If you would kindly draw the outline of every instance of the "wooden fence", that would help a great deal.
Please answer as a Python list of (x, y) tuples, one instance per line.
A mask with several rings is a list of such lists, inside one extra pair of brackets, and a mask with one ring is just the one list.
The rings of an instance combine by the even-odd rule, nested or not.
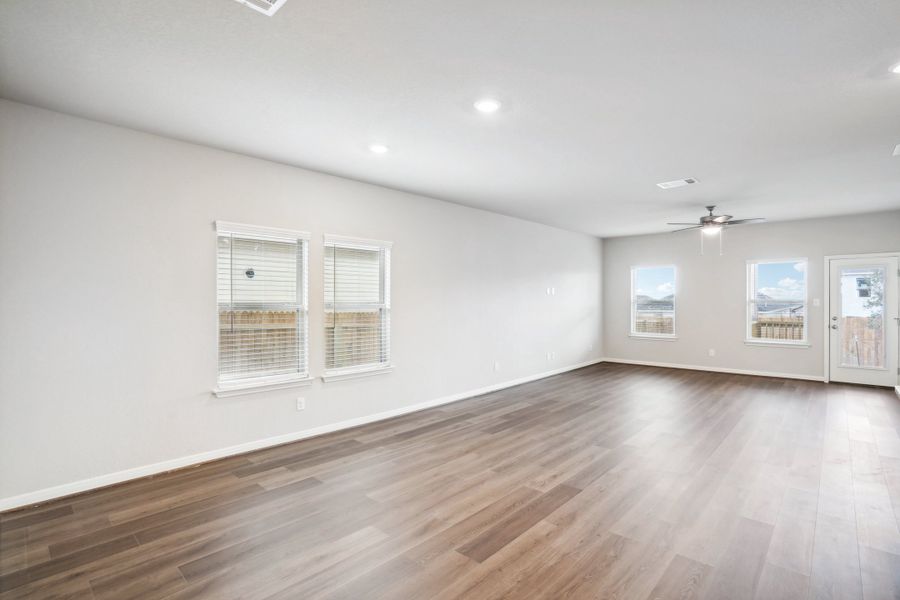
[[(227, 378), (238, 378), (262, 372), (290, 372), (296, 369), (300, 353), (304, 351), (298, 322), (299, 316), (296, 311), (269, 311), (257, 310), (235, 311), (221, 310), (219, 314), (219, 352), (220, 368)], [(325, 340), (329, 369), (380, 362), (386, 352), (387, 341), (382, 324), (387, 325), (387, 317), (377, 311), (341, 313), (328, 312), (325, 316)]]
[(672, 334), (674, 331), (674, 316), (670, 313), (648, 312), (636, 311), (635, 316), (635, 333), (654, 334)]
[(776, 340), (802, 340), (804, 332), (804, 316), (760, 316), (757, 321), (751, 323), (751, 336), (753, 339)]
[(843, 317), (839, 326), (841, 345), (841, 365), (880, 368), (884, 368), (884, 335), (883, 324), (880, 319), (871, 321), (869, 317)]
[(382, 314), (378, 311), (369, 311), (365, 312), (326, 312), (325, 323), (326, 369), (337, 369), (349, 366), (378, 363), (383, 359), (386, 341), (382, 324)]
[(298, 325), (298, 311), (222, 310), (219, 313), (219, 366), (224, 378), (238, 378), (258, 373), (288, 373), (296, 371), (300, 354), (303, 350)]

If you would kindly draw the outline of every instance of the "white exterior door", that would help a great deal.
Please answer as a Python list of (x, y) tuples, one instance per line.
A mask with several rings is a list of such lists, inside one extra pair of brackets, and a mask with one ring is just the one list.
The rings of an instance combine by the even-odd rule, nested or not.
[(828, 324), (830, 380), (835, 381), (882, 386), (896, 386), (898, 382), (898, 354), (900, 350), (900, 311), (898, 307), (898, 280), (900, 276), (897, 256), (831, 259), (829, 271), (829, 300), (830, 312)]

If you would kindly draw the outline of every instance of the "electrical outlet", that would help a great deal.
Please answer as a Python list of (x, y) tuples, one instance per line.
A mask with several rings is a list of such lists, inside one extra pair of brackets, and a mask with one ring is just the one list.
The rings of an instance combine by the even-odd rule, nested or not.
[(554, 352), (550, 351), (552, 352), (547, 352), (547, 360), (549, 361), (553, 360), (554, 356), (555, 356)]
[(714, 348), (710, 348), (708, 351), (708, 356), (711, 357), (715, 357), (716, 355), (716, 351)]
[(305, 410), (306, 406), (305, 398), (301, 397), (298, 397), (296, 403), (296, 409), (297, 411), (301, 411)]
[(500, 363), (497, 361), (495, 361), (493, 365), (493, 369), (495, 372), (499, 372), (501, 368)]

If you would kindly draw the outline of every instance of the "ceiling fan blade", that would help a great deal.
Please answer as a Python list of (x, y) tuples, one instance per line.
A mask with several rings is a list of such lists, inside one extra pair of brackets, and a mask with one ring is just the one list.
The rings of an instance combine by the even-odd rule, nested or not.
[(695, 226), (699, 226), (696, 222), (692, 223), (683, 223), (677, 222), (675, 223), (667, 223), (667, 225), (676, 225)]
[(677, 232), (694, 229), (701, 228), (704, 226), (700, 225), (695, 225), (693, 226), (684, 228), (671, 231), (672, 233)]
[(757, 222), (765, 221), (765, 218), (752, 218), (750, 219), (741, 219), (729, 221), (728, 220), (727, 225), (736, 225)]
[(711, 220), (716, 223), (721, 223), (728, 222), (733, 217), (730, 215), (720, 215)]

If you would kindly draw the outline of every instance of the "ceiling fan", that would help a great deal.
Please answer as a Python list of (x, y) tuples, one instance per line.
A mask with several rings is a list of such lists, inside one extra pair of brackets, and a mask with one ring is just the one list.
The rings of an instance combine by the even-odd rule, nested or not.
[(731, 220), (734, 218), (730, 215), (714, 215), (715, 204), (704, 207), (708, 210), (709, 214), (701, 217), (698, 224), (692, 223), (666, 223), (669, 225), (684, 225), (689, 226), (672, 231), (675, 232), (693, 229), (703, 229), (705, 233), (713, 234), (719, 232), (727, 226), (744, 224), (765, 221), (765, 218), (755, 218)]

